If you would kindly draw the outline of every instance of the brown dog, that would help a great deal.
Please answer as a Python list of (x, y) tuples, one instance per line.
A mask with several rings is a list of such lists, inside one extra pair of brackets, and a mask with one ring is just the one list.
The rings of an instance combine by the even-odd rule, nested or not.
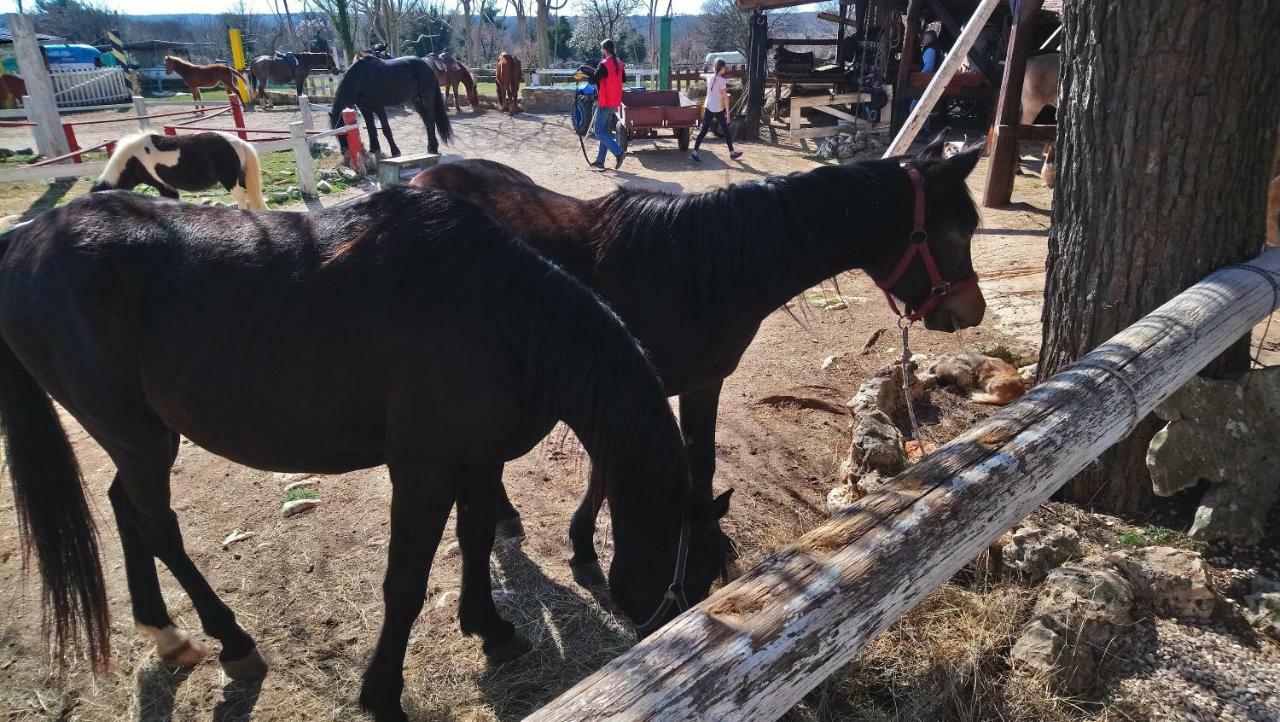
[(979, 403), (1001, 405), (1009, 403), (1024, 395), (1026, 388), (1017, 370), (1010, 364), (1002, 360), (975, 353), (958, 353), (941, 356), (930, 368), (942, 382), (952, 384), (958, 388), (970, 390), (968, 398)]

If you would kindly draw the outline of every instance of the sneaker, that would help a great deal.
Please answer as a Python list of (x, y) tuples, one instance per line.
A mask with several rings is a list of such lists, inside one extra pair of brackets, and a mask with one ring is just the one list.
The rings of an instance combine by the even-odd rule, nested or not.
[(614, 165), (615, 170), (621, 167), (626, 156), (626, 151), (616, 157), (615, 166)]
[(694, 149), (689, 155), (690, 160), (701, 163), (701, 160), (698, 151)]
[(603, 160), (597, 162), (589, 163), (589, 167), (596, 170), (604, 170)]
[(730, 159), (735, 160), (739, 158), (743, 155), (743, 151), (734, 151), (730, 153)]

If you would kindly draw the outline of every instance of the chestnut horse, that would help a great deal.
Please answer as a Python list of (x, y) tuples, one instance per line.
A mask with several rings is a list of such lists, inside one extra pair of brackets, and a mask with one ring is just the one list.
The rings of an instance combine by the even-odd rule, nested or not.
[(513, 115), (522, 111), (519, 101), (519, 90), (522, 79), (522, 69), (521, 62), (516, 56), (502, 51), (499, 57), (496, 68), (496, 81), (499, 104), (503, 111)]
[(478, 93), (474, 79), (468, 68), (449, 53), (443, 53), (439, 55), (431, 54), (424, 57), (435, 73), (439, 85), (445, 94), (445, 101), (446, 107), (451, 94), (454, 101), (455, 112), (460, 112), (457, 86), (461, 83), (465, 88), (469, 104), (473, 112), (479, 109)]
[(249, 86), (243, 75), (224, 64), (196, 65), (176, 56), (164, 56), (165, 72), (180, 75), (196, 101), (201, 99), (200, 89), (213, 88), (220, 84), (224, 86), (229, 97), (238, 95), (235, 85), (237, 80), (245, 83), (245, 88)]
[[(800, 293), (830, 277), (855, 268), (891, 285), (893, 294), (931, 330), (954, 331), (979, 324), (986, 304), (974, 278), (969, 243), (980, 219), (964, 183), (980, 156), (980, 146), (941, 160), (941, 135), (906, 169), (898, 158), (830, 167), (694, 194), (675, 195), (623, 188), (599, 199), (581, 200), (546, 190), (518, 171), (492, 161), (472, 160), (441, 164), (418, 175), (410, 184), (455, 192), (480, 203), (523, 240), (592, 287), (616, 311), (652, 358), (668, 394), (680, 396), (679, 410), (695, 488), (710, 494), (715, 466), (715, 433), (718, 402), (723, 382), (734, 371), (765, 318)], [(593, 469), (591, 485), (571, 524), (574, 578), (588, 587), (602, 581), (591, 539), (606, 484)], [(894, 272), (911, 244), (916, 209), (926, 211), (927, 243), (942, 278), (933, 283), (923, 262), (908, 263), (903, 272)], [(512, 536), (520, 534), (519, 514), (508, 501), (499, 508), (500, 534)]]
[(11, 98), (15, 107), (22, 97), (27, 96), (27, 91), (24, 80), (19, 76), (14, 74), (4, 73), (0, 75), (0, 108), (7, 107)]
[[(1058, 86), (1061, 62), (1061, 53), (1051, 53), (1030, 57), (1027, 61), (1021, 97), (1021, 113), (1020, 124), (1025, 125), (1031, 124), (1045, 107), (1058, 107)], [(1044, 147), (1044, 160), (1041, 176), (1045, 186), (1053, 188), (1056, 169), (1056, 143), (1046, 143)]]

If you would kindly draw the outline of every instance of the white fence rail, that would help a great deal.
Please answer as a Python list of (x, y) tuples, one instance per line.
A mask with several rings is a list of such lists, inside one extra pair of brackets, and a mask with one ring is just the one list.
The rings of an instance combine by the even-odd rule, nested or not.
[[(549, 69), (541, 68), (533, 71), (530, 85), (537, 86), (541, 85), (545, 82), (570, 82), (578, 69), (568, 68), (553, 68)], [(646, 79), (657, 80), (659, 70), (655, 68), (640, 68), (624, 67), (624, 85), (628, 77), (635, 78), (637, 82), (642, 82)]]
[(54, 94), (58, 107), (65, 108), (129, 102), (132, 92), (122, 67), (74, 70), (55, 70), (51, 73), (54, 89)]

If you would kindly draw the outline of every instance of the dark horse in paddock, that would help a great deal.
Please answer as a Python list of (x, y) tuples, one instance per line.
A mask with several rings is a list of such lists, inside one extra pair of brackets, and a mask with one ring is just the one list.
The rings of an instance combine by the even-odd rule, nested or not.
[(561, 419), (574, 429), (609, 479), (616, 548), (610, 574), (614, 601), (646, 634), (689, 604), (703, 599), (724, 561), (726, 541), (717, 524), (729, 504), (693, 490), (683, 444), (658, 378), (635, 341), (595, 295), (499, 227), (481, 208), (450, 194), (402, 187), (379, 192), (352, 206), (315, 213), (254, 213), (184, 204), (117, 191), (90, 194), (0, 235), (0, 411), (21, 534), (42, 572), (45, 615), (59, 657), (84, 634), (95, 667), (109, 660), (109, 619), (97, 543), (75, 456), (46, 391), (66, 409), (110, 456), (118, 469), (108, 494), (118, 527), (135, 622), (155, 639), (162, 660), (195, 665), (207, 651), (171, 620), (161, 593), (154, 558), (167, 565), (191, 599), (205, 632), (221, 642), (220, 663), (234, 680), (261, 676), (267, 668), (253, 641), (187, 555), (170, 499), (170, 471), (182, 435), (227, 459), (269, 471), (336, 473), (387, 464), (392, 492), (384, 622), (360, 692), (360, 703), (380, 720), (401, 720), (402, 667), (411, 626), (423, 605), (431, 561), (454, 503), (463, 569), (459, 621), (464, 634), (479, 634), (490, 659), (507, 660), (530, 646), (492, 603), (489, 566), (504, 462), (526, 453)]
[(325, 69), (332, 75), (336, 75), (340, 72), (330, 52), (299, 52), (293, 54), (297, 64), (291, 63), (284, 59), (270, 56), (260, 56), (251, 63), (246, 75), (250, 83), (249, 93), (252, 102), (269, 105), (270, 101), (265, 94), (268, 82), (284, 83), (291, 82), (295, 84), (297, 96), (303, 95), (305, 80), (313, 69)]
[[(343, 108), (356, 107), (363, 114), (370, 139), (370, 152), (377, 154), (381, 150), (374, 121), (375, 113), (379, 119), (393, 156), (400, 156), (400, 151), (393, 138), (386, 115), (386, 106), (410, 102), (426, 126), (428, 134), (428, 153), (438, 153), (437, 132), (447, 144), (452, 136), (444, 100), (435, 73), (425, 60), (415, 57), (404, 57), (386, 60), (370, 56), (363, 56), (349, 67), (338, 86), (330, 115), (331, 129), (342, 126), (341, 112)], [(345, 136), (339, 135), (338, 140), (343, 152), (347, 152)]]
[[(900, 274), (891, 292), (911, 310), (925, 309), (924, 326), (946, 332), (979, 324), (986, 308), (971, 265), (970, 239), (980, 219), (964, 183), (979, 157), (978, 147), (942, 161), (940, 138), (913, 163), (922, 178), (927, 242), (943, 278), (965, 289), (929, 300), (935, 291), (923, 263), (913, 260), (903, 274), (894, 273), (912, 242), (917, 193), (907, 170), (897, 159), (828, 167), (697, 194), (679, 195), (623, 189), (587, 202), (542, 189), (521, 172), (491, 161), (473, 160), (439, 165), (417, 176), (411, 184), (455, 191), (477, 201), (541, 252), (592, 287), (621, 317), (652, 358), (668, 394), (678, 395), (681, 426), (688, 446), (695, 488), (710, 494), (715, 465), (714, 439), (718, 401), (724, 379), (735, 369), (766, 316), (809, 287), (845, 271), (859, 267), (880, 283)], [(570, 527), (575, 578), (587, 585), (604, 581), (591, 540), (604, 489), (598, 469)], [(519, 514), (508, 500), (503, 506), (499, 534), (519, 535)]]

